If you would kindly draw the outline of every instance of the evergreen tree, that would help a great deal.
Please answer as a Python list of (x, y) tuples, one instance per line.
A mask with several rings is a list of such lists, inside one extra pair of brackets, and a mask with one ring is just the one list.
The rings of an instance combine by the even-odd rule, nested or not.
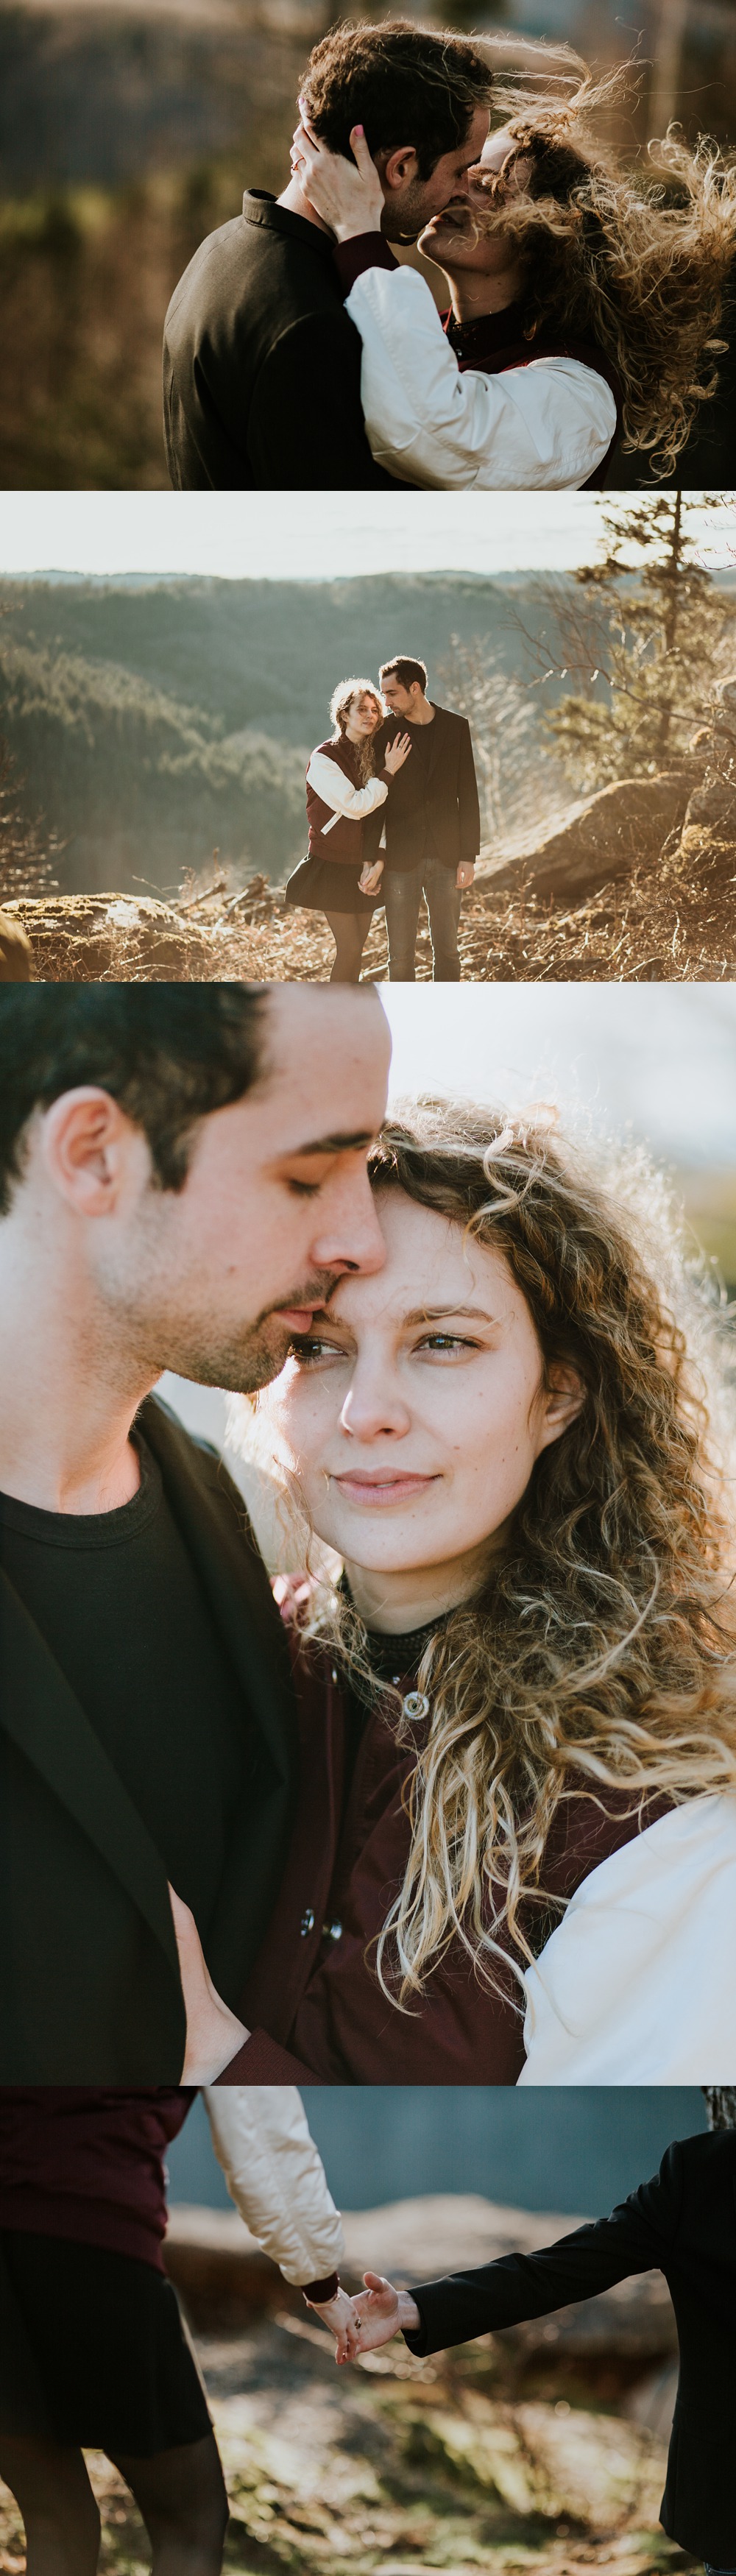
[(602, 505), (604, 532), (599, 560), (575, 571), (576, 596), (568, 608), (558, 588), (555, 600), (555, 649), (548, 652), (548, 677), (572, 677), (577, 685), (545, 716), (545, 727), (581, 792), (623, 777), (657, 773), (683, 757), (717, 679), (736, 667), (736, 603), (696, 558), (703, 535), (698, 503), (678, 491), (629, 497)]

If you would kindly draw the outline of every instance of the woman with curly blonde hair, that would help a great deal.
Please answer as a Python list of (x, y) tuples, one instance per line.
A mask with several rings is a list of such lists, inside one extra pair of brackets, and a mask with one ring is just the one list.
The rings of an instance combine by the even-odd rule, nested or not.
[(389, 783), (411, 752), (411, 735), (398, 733), (386, 745), (379, 765), (374, 756), (374, 739), (385, 720), (387, 710), (379, 688), (369, 680), (351, 676), (337, 683), (329, 703), (333, 734), (311, 754), (306, 773), (309, 853), (287, 883), (286, 906), (323, 910), (336, 945), (330, 980), (358, 983), (364, 946), (380, 891), (384, 863), (379, 844)]
[(388, 1260), (376, 1276), (345, 1278), (257, 1407), (257, 1432), (303, 1525), (290, 1562), (308, 1563), (310, 1530), (333, 1551), (328, 1568), (283, 1585), (302, 1727), (302, 1779), (297, 1820), (280, 1896), (244, 2002), (249, 2034), (229, 2074), (245, 2081), (533, 2083), (699, 2081), (736, 2074), (736, 1643), (732, 1575), (730, 1346), (707, 1282), (689, 1270), (661, 1182), (633, 1149), (607, 1179), (546, 1119), (419, 1106), (377, 1143), (370, 1162)]
[(490, 134), (464, 196), (458, 193), (420, 236), (420, 247), (447, 275), (451, 308), (440, 317), (425, 279), (396, 263), (380, 232), (382, 193), (367, 141), (358, 127), (351, 137), (354, 163), (334, 156), (304, 124), (293, 141), (294, 164), (311, 205), (333, 227), (347, 307), (363, 341), (362, 400), (373, 456), (399, 480), (430, 488), (599, 488), (619, 442), (625, 456), (648, 457), (659, 476), (672, 473), (700, 407), (716, 391), (721, 305), (736, 251), (736, 160), (705, 139), (690, 151), (676, 126), (649, 147), (650, 173), (639, 177), (596, 135), (596, 119), (616, 102), (625, 76), (618, 72), (597, 79), (578, 63), (565, 80), (543, 75), (531, 84), (496, 82), (493, 99), (508, 121)]

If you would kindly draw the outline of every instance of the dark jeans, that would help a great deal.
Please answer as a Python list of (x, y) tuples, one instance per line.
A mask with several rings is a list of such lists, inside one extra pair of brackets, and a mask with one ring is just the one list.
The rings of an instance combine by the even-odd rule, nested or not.
[(431, 857), (410, 871), (384, 871), (382, 890), (389, 944), (389, 981), (415, 981), (415, 951), (422, 891), (426, 894), (433, 951), (433, 976), (436, 981), (459, 981), (461, 973), (457, 936), (463, 892), (456, 886), (456, 871)]

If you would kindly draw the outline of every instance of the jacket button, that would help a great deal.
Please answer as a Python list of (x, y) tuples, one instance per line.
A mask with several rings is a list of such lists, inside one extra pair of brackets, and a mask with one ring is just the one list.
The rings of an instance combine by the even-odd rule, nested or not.
[(323, 1925), (323, 1937), (328, 1937), (335, 1942), (339, 1941), (342, 1936), (342, 1925), (340, 1921), (336, 1921), (332, 1923)]
[(301, 1937), (306, 1937), (313, 1931), (315, 1922), (315, 1916), (313, 1910), (308, 1906), (305, 1910), (301, 1919), (300, 1928)]

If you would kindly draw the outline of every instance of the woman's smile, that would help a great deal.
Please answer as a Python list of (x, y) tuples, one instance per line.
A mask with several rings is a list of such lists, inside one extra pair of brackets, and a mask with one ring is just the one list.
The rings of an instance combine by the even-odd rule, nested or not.
[(439, 1481), (438, 1476), (385, 1469), (370, 1471), (349, 1468), (335, 1474), (332, 1480), (345, 1500), (357, 1503), (360, 1509), (392, 1506), (413, 1500)]

